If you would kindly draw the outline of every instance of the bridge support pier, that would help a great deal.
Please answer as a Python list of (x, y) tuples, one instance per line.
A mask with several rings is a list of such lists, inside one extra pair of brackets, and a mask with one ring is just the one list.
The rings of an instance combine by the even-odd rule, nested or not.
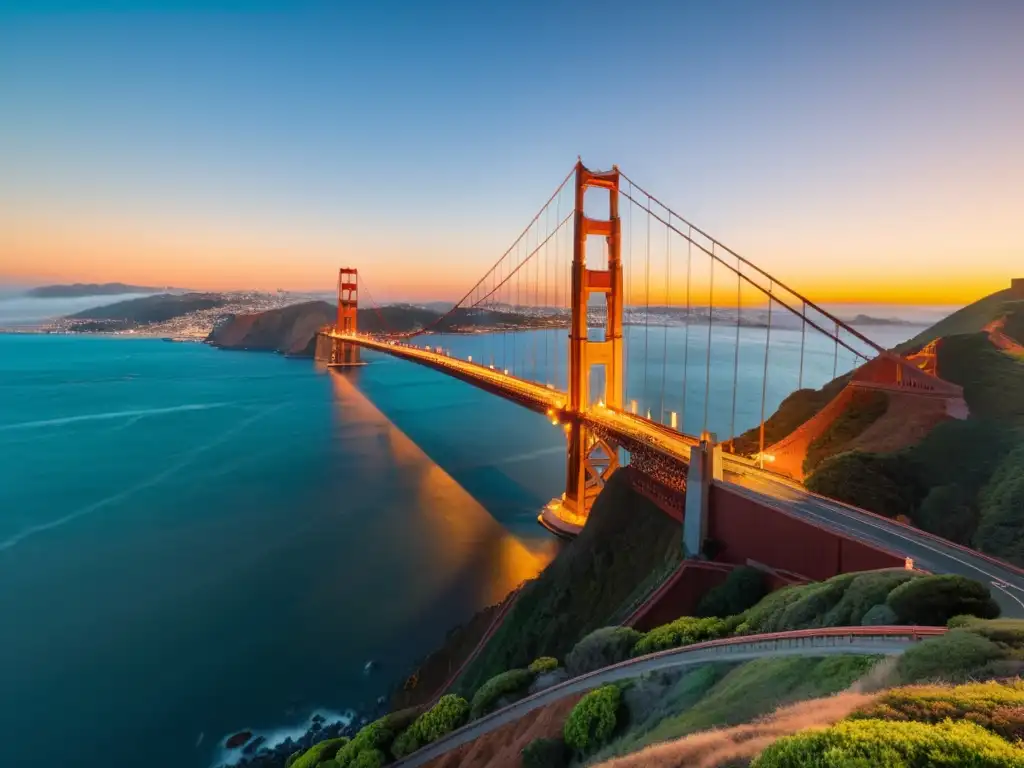
[[(539, 518), (541, 524), (561, 535), (575, 535), (585, 524), (594, 500), (607, 479), (618, 466), (618, 449), (586, 430), (582, 416), (591, 407), (590, 376), (593, 367), (604, 367), (604, 390), (598, 394), (601, 404), (621, 409), (623, 401), (623, 311), (624, 301), (619, 210), (619, 171), (594, 172), (577, 162), (575, 174), (574, 246), (571, 273), (572, 292), (569, 343), (567, 423), (567, 473), (565, 494), (546, 505)], [(603, 294), (606, 302), (607, 318), (602, 339), (591, 339), (588, 324), (588, 310), (592, 294)], [(593, 219), (586, 216), (584, 210), (585, 192), (591, 188), (607, 190), (609, 203), (608, 219)], [(602, 236), (606, 241), (607, 263), (603, 269), (590, 269), (587, 265), (587, 245), (589, 236)]]
[(696, 558), (701, 556), (707, 536), (707, 527), (710, 491), (712, 481), (723, 479), (723, 459), (722, 446), (718, 444), (714, 433), (702, 433), (700, 444), (692, 447), (687, 477), (683, 531), (683, 544), (685, 558)]

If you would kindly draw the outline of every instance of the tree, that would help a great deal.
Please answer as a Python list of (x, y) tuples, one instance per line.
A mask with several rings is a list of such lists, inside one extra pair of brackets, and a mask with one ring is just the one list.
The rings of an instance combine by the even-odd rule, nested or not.
[(968, 614), (988, 619), (995, 618), (1001, 613), (998, 605), (992, 598), (986, 585), (963, 576), (946, 574), (921, 577), (907, 582), (890, 591), (886, 602), (895, 612), (903, 623), (933, 626), (945, 626), (949, 619), (960, 614)]
[(577, 643), (566, 657), (566, 668), (570, 675), (577, 676), (624, 660), (630, 657), (634, 646), (643, 635), (632, 628), (615, 626), (597, 629), (585, 636)]
[(885, 455), (858, 451), (850, 451), (825, 460), (805, 482), (806, 487), (813, 492), (892, 518), (900, 514), (911, 515), (923, 493), (915, 462), (902, 453)]
[(618, 721), (618, 712), (621, 702), (621, 692), (616, 685), (606, 685), (587, 694), (578, 702), (571, 712), (564, 726), (565, 742), (579, 754), (584, 755), (591, 753), (608, 741), (614, 731)]
[(700, 600), (694, 614), (699, 617), (726, 617), (740, 614), (760, 601), (768, 591), (763, 571), (749, 566), (740, 566), (731, 571), (724, 582), (708, 591)]

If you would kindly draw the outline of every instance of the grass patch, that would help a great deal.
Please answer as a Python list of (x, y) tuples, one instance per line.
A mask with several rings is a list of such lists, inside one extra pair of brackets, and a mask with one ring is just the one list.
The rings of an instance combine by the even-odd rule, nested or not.
[(889, 405), (889, 396), (882, 390), (855, 390), (845, 408), (832, 422), (823, 433), (813, 440), (809, 446), (803, 465), (804, 474), (812, 473), (821, 462), (839, 452), (852, 440), (862, 434), (865, 430), (887, 412)]
[(681, 526), (631, 488), (626, 472), (616, 472), (593, 506), (589, 522), (580, 535), (561, 552), (539, 577), (525, 586), (515, 604), (490, 641), (457, 682), (456, 690), (470, 694), (486, 680), (508, 669), (525, 667), (538, 656), (547, 655), (562, 659), (585, 634), (609, 623), (609, 619), (651, 572), (681, 560)]
[[(823, 409), (833, 398), (839, 394), (849, 381), (851, 375), (847, 374), (830, 382), (820, 389), (801, 389), (794, 392), (784, 399), (777, 410), (765, 421), (765, 446), (771, 445), (787, 436)], [(760, 450), (760, 427), (755, 427), (735, 438), (734, 443), (735, 452), (744, 455), (752, 455)]]
[(890, 768), (938, 768), (960, 766), (976, 768), (1019, 768), (1024, 765), (1024, 751), (973, 723), (951, 721), (935, 725), (913, 722), (893, 722), (882, 720), (846, 720), (824, 730), (808, 730), (780, 739), (771, 745), (751, 763), (751, 768), (819, 768), (824, 765), (840, 768), (858, 768), (870, 766), (886, 766)]
[(1006, 303), (1011, 297), (1011, 290), (1004, 289), (981, 299), (955, 312), (906, 342), (896, 347), (894, 351), (903, 354), (919, 350), (935, 339), (957, 335), (978, 333), (987, 325), (1005, 312)]
[(973, 417), (983, 418), (1024, 429), (1024, 362), (1001, 352), (991, 344), (986, 334), (977, 333), (968, 335), (945, 338), (938, 348), (938, 364), (942, 377), (963, 387), (965, 399)]

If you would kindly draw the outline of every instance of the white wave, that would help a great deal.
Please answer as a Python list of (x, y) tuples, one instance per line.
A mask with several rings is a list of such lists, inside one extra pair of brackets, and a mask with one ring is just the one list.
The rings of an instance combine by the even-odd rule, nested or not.
[[(283, 727), (266, 731), (252, 731), (252, 739), (262, 737), (266, 740), (261, 743), (261, 747), (274, 748), (290, 737), (295, 742), (302, 738), (313, 724), (313, 718), (318, 715), (323, 718), (324, 727), (340, 722), (347, 726), (351, 724), (357, 715), (351, 710), (340, 713), (324, 709), (319, 709), (312, 712), (304, 723), (289, 727)], [(231, 766), (238, 762), (244, 755), (241, 748), (231, 749), (224, 748), (223, 739), (212, 764), (216, 768), (223, 766)]]
[(3, 425), (0, 425), (0, 432), (5, 431), (51, 427), (81, 422), (135, 417), (140, 418), (148, 416), (191, 411), (199, 411), (228, 406), (230, 403), (207, 403), (203, 404), (189, 404), (164, 408), (157, 408), (137, 410), (130, 410), (88, 414)]
[(230, 428), (213, 440), (194, 449), (176, 463), (147, 479), (137, 484), (91, 504), (87, 505), (54, 520), (31, 526), (0, 542), (0, 552), (10, 549), (31, 536), (51, 530), (130, 497), (136, 493), (156, 485), (187, 466), (205, 452), (223, 443), (256, 421), (284, 407), (283, 403), (261, 411)]
[(562, 446), (555, 446), (549, 448), (539, 449), (535, 451), (514, 455), (494, 462), (490, 462), (489, 465), (502, 465), (522, 462), (549, 455), (564, 453), (566, 449)]

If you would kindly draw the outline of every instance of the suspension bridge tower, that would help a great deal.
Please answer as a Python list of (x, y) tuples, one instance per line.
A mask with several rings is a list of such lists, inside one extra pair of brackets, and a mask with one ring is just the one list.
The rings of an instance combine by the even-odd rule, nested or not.
[(357, 333), (358, 302), (358, 271), (354, 268), (344, 267), (339, 270), (337, 289), (337, 311), (336, 322), (331, 334), (318, 336), (316, 358), (332, 367), (341, 367), (361, 365), (360, 347), (334, 335), (353, 335)]
[[(567, 443), (566, 489), (561, 498), (552, 500), (541, 513), (539, 522), (558, 534), (574, 535), (582, 529), (595, 499), (618, 464), (618, 447), (594, 433), (585, 423), (585, 415), (591, 407), (623, 408), (623, 318), (624, 302), (619, 205), (619, 171), (593, 172), (578, 162), (575, 173), (574, 240), (571, 274), (571, 320), (569, 336), (568, 399), (563, 416), (566, 423)], [(584, 202), (588, 189), (606, 190), (608, 199), (608, 218), (597, 219), (586, 216)], [(599, 338), (592, 338), (588, 315), (593, 294), (604, 295), (606, 311), (606, 321)], [(586, 259), (591, 236), (605, 238), (606, 262), (598, 268), (590, 268)], [(591, 373), (596, 366), (604, 369), (603, 391), (591, 392)]]

